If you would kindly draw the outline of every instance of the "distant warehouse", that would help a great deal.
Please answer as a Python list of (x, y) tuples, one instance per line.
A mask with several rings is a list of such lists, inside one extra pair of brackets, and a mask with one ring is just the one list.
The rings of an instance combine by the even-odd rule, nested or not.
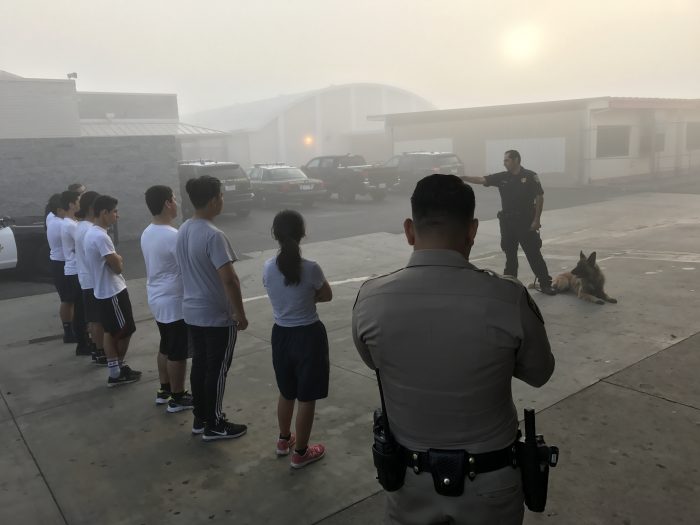
[(461, 158), (467, 174), (481, 175), (502, 170), (503, 151), (516, 148), (522, 153), (524, 165), (540, 173), (544, 183), (551, 185), (570, 185), (621, 181), (631, 177), (648, 177), (700, 172), (700, 99), (675, 99), (602, 97), (583, 99), (379, 115), (369, 116), (370, 120), (385, 122), (385, 131), (394, 153), (423, 150), (456, 152)]

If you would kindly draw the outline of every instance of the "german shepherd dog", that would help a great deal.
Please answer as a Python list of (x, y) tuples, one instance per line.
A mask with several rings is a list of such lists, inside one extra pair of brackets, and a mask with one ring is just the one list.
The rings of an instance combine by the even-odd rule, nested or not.
[(562, 292), (568, 290), (574, 291), (580, 299), (598, 304), (611, 303), (617, 303), (617, 300), (608, 296), (604, 290), (605, 278), (600, 268), (596, 263), (596, 252), (592, 252), (587, 258), (581, 250), (579, 262), (571, 272), (567, 272), (557, 275), (552, 282), (552, 287), (558, 292)]

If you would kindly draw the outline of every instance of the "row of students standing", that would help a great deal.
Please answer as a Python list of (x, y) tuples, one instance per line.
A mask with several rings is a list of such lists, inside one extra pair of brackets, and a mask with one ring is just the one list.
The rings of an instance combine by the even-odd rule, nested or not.
[(125, 279), (122, 275), (123, 260), (116, 250), (107, 230), (116, 224), (118, 217), (117, 199), (91, 191), (85, 191), (85, 187), (80, 184), (62, 193), (52, 196), (47, 207), (46, 225), (50, 251), (50, 260), (52, 275), (61, 303), (59, 313), (64, 329), (63, 341), (67, 343), (77, 342), (76, 355), (92, 355), (94, 363), (108, 366), (107, 386), (111, 387), (134, 382), (140, 380), (141, 372), (131, 369), (125, 361), (130, 339), (135, 327)]
[[(174, 225), (178, 209), (174, 194), (168, 186), (153, 186), (146, 191), (146, 203), (154, 219), (141, 235), (141, 245), (146, 264), (148, 301), (161, 335), (157, 360), (161, 386), (156, 396), (157, 404), (167, 399), (169, 410), (173, 403), (181, 410), (193, 408), (192, 434), (201, 435), (204, 442), (238, 438), (247, 433), (246, 425), (229, 421), (222, 410), (226, 381), (239, 331), (248, 327), (239, 278), (233, 266), (238, 258), (227, 237), (213, 222), (223, 209), (221, 182), (213, 177), (203, 176), (187, 182), (186, 190), (195, 210), (194, 215), (177, 230)], [(265, 262), (263, 280), (272, 304), (275, 321), (272, 331), (272, 360), (279, 389), (278, 410), (279, 435), (275, 441), (275, 455), (282, 456), (292, 454), (291, 467), (301, 468), (322, 458), (326, 452), (323, 444), (308, 444), (317, 400), (327, 397), (329, 375), (328, 342), (325, 330), (316, 313), (316, 302), (331, 301), (332, 292), (318, 263), (302, 259), (299, 245), (305, 234), (303, 218), (296, 212), (287, 210), (279, 213), (273, 222), (273, 234), (280, 244), (280, 254)], [(190, 376), (191, 396), (184, 389), (188, 340), (192, 350), (192, 362)], [(295, 433), (290, 430), (295, 406), (297, 410)]]

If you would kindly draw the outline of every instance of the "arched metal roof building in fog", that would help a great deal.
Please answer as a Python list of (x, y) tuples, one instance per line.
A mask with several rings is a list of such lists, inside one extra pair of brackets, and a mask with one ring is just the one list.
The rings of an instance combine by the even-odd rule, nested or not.
[(390, 153), (383, 123), (367, 120), (370, 115), (434, 110), (432, 103), (413, 93), (390, 85), (365, 83), (354, 83), (327, 87), (322, 89), (218, 108), (187, 115), (185, 120), (194, 124), (211, 128), (225, 130), (231, 133), (228, 155), (230, 160), (246, 165), (262, 162), (286, 162), (301, 165), (311, 157), (322, 154), (360, 153), (370, 160), (380, 160)]

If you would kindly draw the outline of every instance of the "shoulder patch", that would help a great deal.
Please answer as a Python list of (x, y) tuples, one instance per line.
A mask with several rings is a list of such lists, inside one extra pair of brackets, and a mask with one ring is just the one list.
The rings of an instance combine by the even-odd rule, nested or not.
[(525, 291), (525, 293), (529, 307), (542, 323), (544, 325), (545, 323), (543, 317), (539, 308), (532, 297), (531, 296), (529, 292)]

